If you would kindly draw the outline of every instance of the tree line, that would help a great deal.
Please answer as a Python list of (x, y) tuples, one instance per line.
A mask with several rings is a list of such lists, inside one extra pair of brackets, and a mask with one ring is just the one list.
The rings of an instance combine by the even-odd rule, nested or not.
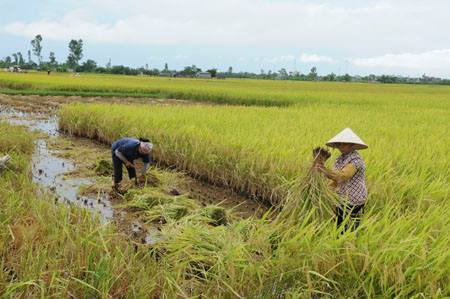
[[(98, 66), (96, 61), (89, 59), (81, 63), (83, 56), (83, 39), (71, 39), (68, 44), (69, 53), (65, 62), (59, 63), (56, 59), (55, 53), (50, 50), (48, 59), (44, 60), (42, 53), (42, 37), (39, 33), (31, 41), (31, 50), (28, 50), (26, 60), (20, 51), (12, 54), (0, 60), (0, 68), (18, 67), (25, 70), (39, 70), (43, 71), (104, 73), (130, 75), (141, 75), (175, 77), (194, 77), (203, 70), (195, 65), (187, 66), (180, 71), (174, 70), (170, 70), (166, 62), (163, 69), (149, 68), (148, 64), (142, 67), (136, 68), (120, 65), (111, 66), (111, 60), (104, 66)], [(425, 75), (419, 78), (415, 78), (390, 75), (376, 75), (360, 76), (356, 75), (352, 76), (350, 74), (338, 75), (332, 73), (322, 76), (319, 75), (316, 67), (312, 67), (309, 73), (305, 74), (295, 71), (287, 71), (284, 67), (277, 71), (267, 71), (262, 70), (258, 73), (248, 72), (233, 72), (233, 68), (230, 66), (227, 71), (221, 72), (214, 68), (204, 70), (214, 78), (244, 78), (255, 79), (278, 80), (319, 81), (389, 83), (440, 84), (450, 84), (450, 80), (432, 77)]]
[(32, 49), (27, 51), (27, 59), (24, 59), (23, 55), (20, 51), (12, 54), (0, 60), (0, 67), (7, 68), (14, 66), (27, 70), (48, 70), (59, 71), (76, 70), (85, 65), (89, 65), (92, 61), (87, 61), (81, 65), (79, 63), (83, 56), (83, 43), (82, 39), (73, 39), (68, 43), (69, 51), (67, 59), (64, 63), (58, 63), (54, 52), (50, 51), (49, 54), (48, 60), (44, 60), (42, 53), (43, 48), (42, 45), (43, 38), (39, 33), (30, 43)]

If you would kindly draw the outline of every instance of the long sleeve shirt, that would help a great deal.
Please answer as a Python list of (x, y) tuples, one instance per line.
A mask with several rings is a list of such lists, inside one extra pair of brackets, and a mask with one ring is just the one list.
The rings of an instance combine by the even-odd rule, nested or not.
[(334, 170), (328, 173), (329, 178), (333, 179), (333, 184), (337, 189), (337, 191), (341, 198), (348, 200), (349, 204), (354, 205), (359, 205), (364, 204), (368, 196), (365, 181), (365, 164), (358, 152), (354, 151), (347, 154), (343, 154), (336, 159)]
[(340, 170), (333, 170), (329, 172), (329, 177), (332, 181), (332, 185), (333, 187), (337, 187), (338, 185), (343, 183), (347, 181), (352, 178), (357, 171), (356, 167), (351, 163), (350, 163), (346, 165)]
[(353, 151), (349, 153), (341, 155), (337, 158), (332, 172), (333, 180), (337, 186), (339, 196), (348, 200), (350, 204), (357, 206), (364, 204), (367, 198), (366, 177), (365, 173), (366, 171), (366, 166), (363, 160), (357, 151)]
[(125, 163), (129, 162), (133, 163), (134, 160), (141, 158), (145, 166), (142, 168), (142, 174), (145, 174), (150, 166), (151, 159), (149, 154), (142, 154), (139, 152), (140, 140), (133, 138), (122, 138), (113, 143), (112, 150), (115, 156)]

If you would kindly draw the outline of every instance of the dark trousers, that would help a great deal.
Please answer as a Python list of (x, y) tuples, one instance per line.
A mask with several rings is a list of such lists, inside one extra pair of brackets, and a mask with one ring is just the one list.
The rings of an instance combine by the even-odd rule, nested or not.
[[(122, 180), (122, 175), (123, 165), (124, 163), (113, 153), (112, 152), (112, 157), (114, 172), (114, 184), (119, 184)], [(128, 174), (130, 179), (136, 178), (136, 170), (133, 168), (127, 168)]]
[(337, 229), (342, 229), (342, 233), (343, 233), (350, 229), (352, 231), (356, 230), (360, 224), (360, 219), (362, 216), (364, 209), (364, 204), (356, 206), (350, 205), (344, 205), (337, 207), (335, 211), (337, 223), (336, 224)]

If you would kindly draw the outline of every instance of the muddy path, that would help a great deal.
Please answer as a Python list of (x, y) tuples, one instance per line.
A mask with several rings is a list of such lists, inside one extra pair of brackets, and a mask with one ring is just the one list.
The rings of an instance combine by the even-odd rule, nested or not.
[[(94, 215), (99, 215), (103, 223), (113, 222), (124, 236), (134, 242), (149, 244), (158, 239), (158, 224), (147, 222), (145, 211), (139, 211), (124, 206), (124, 197), (112, 190), (112, 178), (111, 173), (99, 173), (99, 166), (102, 162), (107, 163), (111, 160), (109, 147), (88, 139), (66, 136), (58, 131), (58, 120), (55, 113), (60, 105), (59, 100), (52, 98), (48, 100), (38, 97), (28, 101), (25, 96), (6, 96), (0, 95), (0, 120), (5, 120), (13, 124), (23, 125), (30, 129), (38, 132), (39, 136), (36, 141), (36, 147), (32, 160), (32, 178), (41, 188), (42, 192), (50, 193), (54, 198), (56, 204), (76, 205), (92, 211)], [(196, 201), (201, 206), (216, 205), (232, 211), (237, 217), (244, 218), (253, 216), (259, 217), (267, 210), (264, 206), (252, 200), (228, 190), (199, 181), (183, 173), (163, 168), (152, 167), (151, 174), (157, 176), (161, 182), (158, 186), (149, 186), (167, 196), (185, 196)], [(124, 190), (136, 188), (124, 173)]]
[(64, 96), (51, 96), (29, 95), (10, 95), (0, 94), (0, 105), (12, 107), (19, 111), (29, 113), (35, 113), (48, 114), (55, 113), (60, 106), (64, 104), (77, 102), (80, 103), (109, 103), (132, 104), (147, 104), (170, 105), (178, 104), (181, 105), (198, 105), (202, 103), (195, 103), (191, 101), (172, 99), (139, 98), (95, 97), (90, 97), (72, 96), (68, 97)]

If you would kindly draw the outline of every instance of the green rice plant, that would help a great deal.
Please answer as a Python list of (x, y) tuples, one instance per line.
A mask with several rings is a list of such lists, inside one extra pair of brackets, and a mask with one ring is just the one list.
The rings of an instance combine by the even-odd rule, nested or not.
[(0, 156), (5, 153), (10, 152), (30, 154), (34, 150), (33, 141), (33, 135), (29, 133), (23, 129), (13, 129), (11, 132), (11, 126), (4, 122), (0, 122)]
[(336, 193), (329, 188), (329, 182), (327, 182), (321, 174), (312, 167), (304, 171), (308, 173), (303, 177), (296, 178), (286, 186), (287, 192), (285, 197), (277, 207), (279, 211), (276, 215), (275, 222), (281, 222), (291, 226), (293, 226), (304, 221), (306, 217), (312, 217), (317, 220), (324, 221), (333, 217), (335, 208), (341, 204), (340, 200)]
[(107, 160), (102, 159), (98, 161), (95, 166), (95, 173), (100, 176), (112, 176), (113, 172), (113, 166), (111, 161), (107, 161)]
[(124, 197), (126, 203), (121, 207), (126, 207), (130, 208), (146, 210), (158, 205), (169, 203), (173, 202), (173, 197), (163, 193), (159, 190), (151, 187), (147, 187), (143, 189), (132, 189), (127, 192)]
[(116, 206), (133, 210), (144, 211), (145, 215), (144, 219), (149, 222), (162, 223), (177, 221), (184, 217), (188, 217), (193, 222), (201, 222), (217, 226), (222, 225), (226, 225), (230, 219), (234, 219), (234, 217), (230, 217), (229, 213), (222, 207), (212, 205), (201, 208), (195, 200), (190, 198), (185, 195), (173, 196), (167, 194), (158, 188), (152, 187), (147, 187), (140, 189), (130, 189), (124, 196), (125, 203)]
[(208, 206), (202, 209), (200, 213), (200, 214), (204, 216), (208, 219), (208, 223), (214, 225), (214, 226), (225, 225), (229, 222), (226, 209), (222, 207), (211, 205), (213, 206)]

